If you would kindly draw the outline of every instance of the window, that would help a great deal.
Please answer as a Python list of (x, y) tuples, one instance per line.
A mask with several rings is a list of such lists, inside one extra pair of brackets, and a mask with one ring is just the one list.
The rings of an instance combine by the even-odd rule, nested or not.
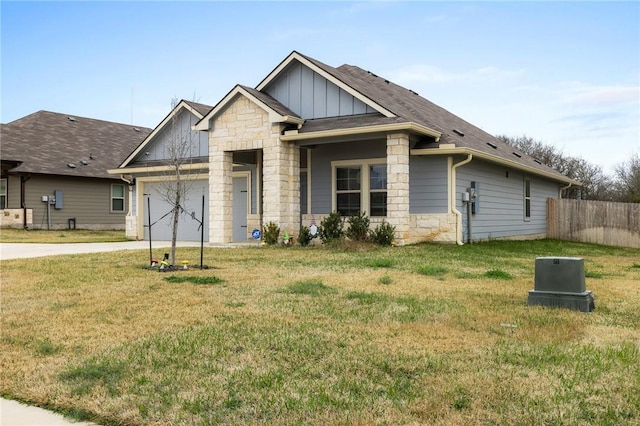
[(338, 167), (336, 170), (336, 210), (343, 216), (350, 216), (355, 215), (361, 211), (361, 167)]
[(111, 185), (111, 212), (123, 212), (125, 207), (125, 200), (124, 196), (125, 192), (124, 185), (116, 184)]
[(370, 216), (387, 216), (387, 169), (385, 164), (379, 164), (386, 159), (372, 159), (360, 161), (339, 161), (333, 162), (335, 193), (333, 210), (337, 211), (343, 216), (352, 216), (364, 211)]
[(369, 187), (370, 191), (370, 201), (369, 206), (370, 212), (370, 216), (387, 216), (387, 170), (386, 165), (371, 165), (369, 168), (369, 177), (370, 183)]
[(0, 209), (6, 209), (7, 207), (7, 179), (3, 178), (4, 179), (0, 179)]
[(528, 222), (531, 218), (531, 188), (530, 179), (526, 178), (524, 180), (524, 220)]

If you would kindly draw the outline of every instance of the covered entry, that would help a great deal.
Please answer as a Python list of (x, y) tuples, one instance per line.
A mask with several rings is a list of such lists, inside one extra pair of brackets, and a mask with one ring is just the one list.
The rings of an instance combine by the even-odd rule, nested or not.
[[(202, 215), (202, 199), (204, 195), (204, 242), (209, 240), (209, 197), (208, 192), (209, 186), (207, 180), (190, 181), (186, 198), (182, 203), (183, 210), (179, 216), (178, 233), (177, 241), (200, 241), (201, 237), (200, 222)], [(149, 240), (149, 211), (151, 215), (151, 232), (152, 240), (161, 241), (170, 241), (172, 233), (171, 222), (171, 206), (163, 196), (165, 189), (162, 182), (146, 182), (144, 186), (144, 194), (143, 201), (144, 239)]]

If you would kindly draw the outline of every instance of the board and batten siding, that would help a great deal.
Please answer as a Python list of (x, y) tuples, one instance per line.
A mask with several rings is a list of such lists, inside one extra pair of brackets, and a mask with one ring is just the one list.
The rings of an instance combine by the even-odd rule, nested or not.
[(446, 156), (411, 156), (409, 165), (410, 169), (409, 189), (410, 193), (409, 201), (411, 214), (423, 214), (448, 213), (448, 192), (447, 169), (448, 165)]
[(265, 90), (268, 94), (290, 109), (304, 119), (310, 119), (371, 113), (376, 112), (361, 101), (301, 63), (294, 61), (276, 80), (268, 85)]
[(327, 214), (331, 213), (332, 201), (332, 169), (331, 162), (341, 160), (359, 160), (371, 158), (382, 158), (386, 157), (386, 140), (373, 140), (371, 141), (364, 141), (317, 145), (311, 152), (311, 169), (310, 173), (311, 185), (311, 214)]
[[(47, 204), (41, 200), (43, 195), (53, 195), (55, 190), (62, 191), (63, 195), (63, 205), (62, 209), (56, 209), (52, 205), (50, 211), (52, 229), (64, 229), (68, 227), (68, 219), (76, 218), (76, 228), (89, 229), (125, 229), (125, 218), (128, 207), (128, 188), (126, 183), (120, 180), (69, 177), (59, 176), (32, 175), (26, 183), (25, 196), (27, 208), (33, 209), (33, 229), (47, 229), (48, 224), (47, 215)], [(124, 212), (111, 212), (111, 184), (122, 184), (124, 188), (125, 199)], [(19, 178), (13, 178), (17, 183), (17, 192), (19, 198)]]
[(200, 120), (189, 111), (182, 109), (175, 118), (170, 120), (159, 133), (155, 135), (154, 139), (136, 156), (135, 161), (156, 161), (168, 159), (167, 149), (178, 137), (180, 142), (188, 139), (190, 146), (188, 157), (196, 158), (199, 157), (208, 157), (209, 148), (208, 133), (193, 130), (190, 128)]
[[(560, 184), (532, 175), (528, 175), (519, 171), (477, 160), (457, 169), (456, 196), (456, 206), (463, 216), (463, 236), (467, 240), (467, 207), (462, 201), (462, 193), (467, 191), (473, 180), (479, 185), (478, 194), (478, 211), (472, 215), (472, 239), (477, 240), (483, 240), (512, 237), (542, 235), (546, 234), (547, 210), (546, 206), (548, 198), (557, 198)], [(531, 185), (531, 218), (525, 219), (524, 213), (524, 178), (530, 179)]]

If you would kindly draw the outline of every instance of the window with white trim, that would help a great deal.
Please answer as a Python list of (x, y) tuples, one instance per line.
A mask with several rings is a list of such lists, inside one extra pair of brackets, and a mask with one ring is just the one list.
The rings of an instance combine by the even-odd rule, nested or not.
[(125, 190), (124, 185), (118, 184), (111, 184), (111, 212), (123, 212), (125, 208)]
[(7, 207), (7, 180), (6, 178), (2, 178), (1, 180), (0, 178), (0, 209), (6, 209)]
[(523, 196), (524, 200), (524, 220), (528, 222), (531, 218), (531, 182), (529, 178), (524, 178)]
[(340, 161), (333, 162), (334, 192), (332, 210), (337, 211), (343, 216), (352, 216), (364, 211), (369, 216), (387, 216), (387, 168), (384, 159), (370, 159), (368, 160)]

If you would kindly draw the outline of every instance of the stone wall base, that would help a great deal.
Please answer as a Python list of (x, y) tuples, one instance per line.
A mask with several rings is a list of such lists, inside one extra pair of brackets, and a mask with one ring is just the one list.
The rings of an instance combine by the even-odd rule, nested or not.
[[(25, 224), (24, 219), (24, 209), (4, 209), (0, 211), (0, 227), (11, 228), (23, 228)], [(26, 209), (26, 223), (27, 227), (32, 228), (33, 224), (33, 209)]]

